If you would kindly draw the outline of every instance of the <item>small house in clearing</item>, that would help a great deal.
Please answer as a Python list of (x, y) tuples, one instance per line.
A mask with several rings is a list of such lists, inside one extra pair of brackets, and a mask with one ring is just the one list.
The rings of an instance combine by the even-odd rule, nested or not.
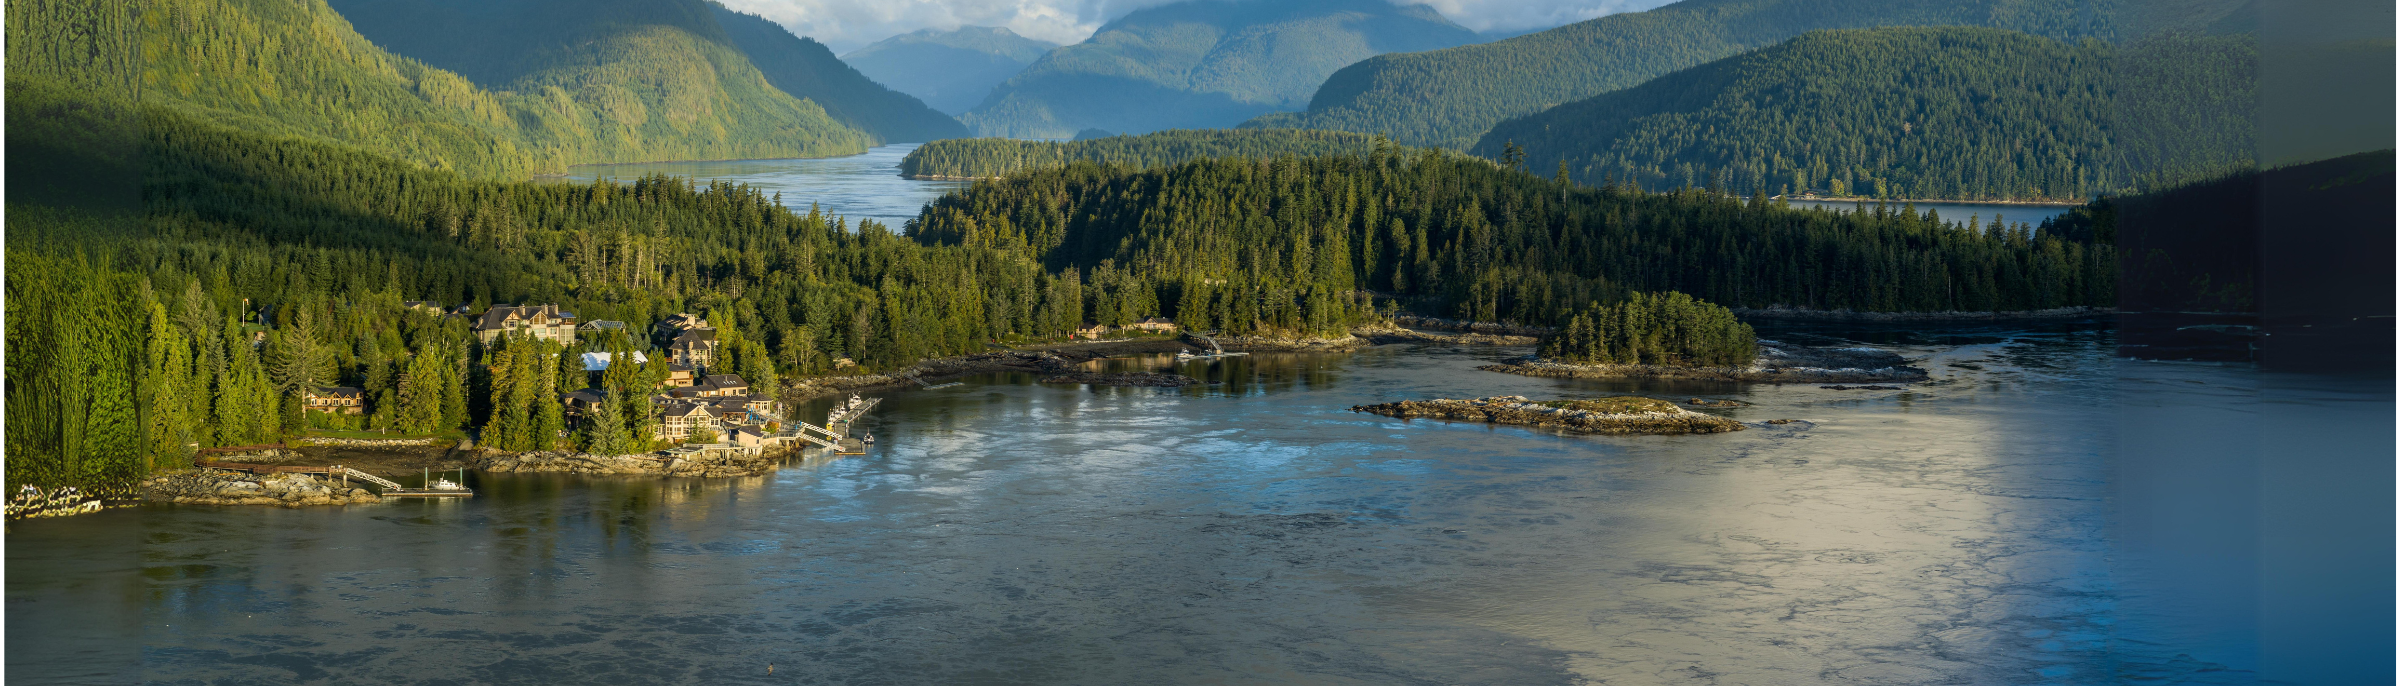
[(305, 393), (304, 399), (306, 410), (351, 415), (364, 414), (363, 398), (364, 394), (363, 389), (356, 387), (338, 386), (313, 387)]
[(1171, 321), (1163, 318), (1152, 317), (1124, 326), (1125, 329), (1145, 331), (1155, 333), (1172, 333), (1178, 330), (1178, 326)]
[(1092, 323), (1089, 323), (1077, 329), (1071, 337), (1080, 337), (1093, 339), (1097, 339), (1104, 335), (1110, 331), (1110, 327), (1102, 324)]

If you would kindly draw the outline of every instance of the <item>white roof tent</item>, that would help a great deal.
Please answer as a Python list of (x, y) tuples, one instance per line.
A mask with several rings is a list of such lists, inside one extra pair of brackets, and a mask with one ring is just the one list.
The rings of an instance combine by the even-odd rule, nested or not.
[[(610, 366), (612, 353), (598, 352), (586, 352), (581, 355), (584, 370), (590, 372), (606, 371)], [(648, 360), (642, 352), (637, 351), (630, 353), (635, 364), (647, 364)]]

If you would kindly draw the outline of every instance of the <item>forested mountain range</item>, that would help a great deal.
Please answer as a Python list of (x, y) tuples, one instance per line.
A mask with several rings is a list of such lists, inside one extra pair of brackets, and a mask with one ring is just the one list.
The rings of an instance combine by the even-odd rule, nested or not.
[(1020, 72), (1058, 44), (1021, 36), (1004, 27), (963, 26), (949, 31), (926, 29), (885, 39), (841, 56), (842, 60), (879, 83), (918, 98), (935, 109), (954, 116), (963, 114), (981, 102), (995, 86)]
[(997, 138), (954, 139), (932, 142), (914, 149), (900, 164), (901, 175), (916, 178), (989, 178), (1030, 170), (1060, 168), (1074, 162), (1129, 166), (1136, 169), (1178, 164), (1197, 159), (1233, 157), (1268, 159), (1285, 156), (1365, 155), (1375, 150), (1376, 140), (1373, 136), (1345, 132), (1304, 130), (1170, 130), (1135, 136), (1081, 136), (1068, 143)]
[(764, 17), (737, 12), (712, 2), (716, 18), (736, 47), (740, 48), (778, 90), (819, 104), (838, 121), (871, 134), (886, 143), (908, 143), (966, 136), (966, 128), (951, 116), (933, 109), (916, 97), (879, 84), (833, 55), (830, 49), (813, 39), (795, 36), (784, 27)]
[(1135, 11), (1106, 25), (1085, 42), (1056, 49), (991, 91), (985, 100), (961, 117), (979, 137), (1066, 138), (1087, 127), (1132, 134), (1165, 129), (1225, 127), (1270, 111), (1297, 109), (1329, 74), (1344, 66), (1378, 53), (1437, 49), (1473, 42), (1475, 35), (1422, 5), (1397, 6), (1384, 0), (1192, 0)]
[[(1114, 324), (1155, 315), (1238, 334), (1339, 335), (1399, 302), (1428, 314), (1554, 325), (1643, 293), (1680, 292), (1726, 304), (1888, 310), (2023, 309), (2109, 301), (2111, 248), (2013, 227), (1961, 227), (1895, 206), (1844, 215), (1689, 189), (1659, 193), (1549, 179), (1456, 154), (1375, 146), (1364, 153), (1270, 160), (1208, 159), (1146, 169), (1079, 163), (986, 181), (934, 203), (902, 233), (795, 212), (747, 187), (654, 177), (633, 183), (549, 184), (470, 178), (320, 132), (293, 136), (269, 106), (227, 118), (144, 84), (141, 43), (159, 38), (120, 2), (29, 0), (11, 9), (7, 111), (10, 167), (75, 181), (9, 186), (6, 473), (9, 484), (120, 484), (158, 468), (189, 463), (191, 448), (273, 442), (329, 420), (303, 411), (307, 388), (336, 383), (367, 388), (370, 426), (416, 435), (464, 432), (499, 450), (645, 451), (658, 364), (602, 378), (608, 403), (577, 427), (564, 426), (558, 395), (582, 383), (565, 352), (641, 349), (642, 341), (598, 338), (567, 349), (525, 340), (480, 344), (457, 319), (442, 319), (400, 303), (555, 303), (583, 317), (643, 325), (675, 312), (703, 312), (721, 329), (721, 370), (771, 389), (779, 378), (824, 372), (844, 356), (875, 370), (984, 349), (987, 343), (1060, 337), (1088, 320)], [(258, 56), (304, 54), (217, 40), (232, 35), (192, 29), (194, 53), (260, 69)], [(351, 75), (299, 63), (290, 74)], [(176, 25), (173, 12), (144, 12), (139, 19)]]
[[(330, 4), (375, 43), (395, 52), (461, 74), (485, 88), (593, 103), (606, 117), (578, 124), (598, 130), (621, 129), (638, 142), (698, 139), (729, 147), (758, 144), (766, 137), (801, 135), (820, 118), (831, 118), (885, 140), (925, 140), (943, 117), (906, 96), (873, 86), (820, 46), (796, 39), (768, 21), (728, 11), (706, 0), (335, 0)], [(708, 154), (682, 157), (645, 156), (638, 159), (727, 159), (758, 154)]]
[[(1772, 194), (1817, 190), (1837, 196), (2013, 200), (2078, 200), (2133, 187), (2142, 177), (2195, 177), (2240, 167), (2252, 157), (2256, 56), (2249, 36), (2176, 39), (2172, 46), (2147, 44), (2129, 49), (2094, 40), (2073, 44), (2001, 29), (1952, 27), (1828, 30), (1498, 124), (1471, 150), (1497, 160), (1516, 146), (1532, 169), (1560, 166), (1587, 183), (1609, 177), (1655, 187), (1685, 184)], [(2167, 143), (2148, 150), (2143, 139), (2161, 132), (2157, 121), (2120, 121), (2138, 109), (2136, 99), (2158, 114), (2187, 120)]]
[[(1811, 30), (1887, 26), (1987, 26), (2064, 39), (2117, 36), (2117, 3), (2104, 0), (1686, 0), (1647, 11), (1615, 14), (1501, 41), (1419, 53), (1380, 55), (1343, 68), (1326, 79), (1303, 112), (1265, 115), (1244, 126), (1332, 129), (1387, 134), (1402, 144), (1466, 149), (1500, 121), (1642, 83), (1663, 74), (1777, 43)], [(2231, 11), (2238, 0), (2199, 0), (2182, 13), (2199, 27)]]

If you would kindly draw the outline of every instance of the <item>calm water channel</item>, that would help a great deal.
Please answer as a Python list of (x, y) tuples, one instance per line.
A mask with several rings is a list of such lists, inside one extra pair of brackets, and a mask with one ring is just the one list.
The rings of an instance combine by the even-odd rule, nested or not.
[[(2313, 684), (2390, 667), (2390, 385), (2266, 378), (2244, 366), (2116, 361), (2107, 328), (2065, 326), (1922, 333), (1785, 329), (1772, 335), (1889, 346), (1921, 359), (1937, 378), (1904, 391), (1540, 380), (1473, 369), (1518, 350), (1397, 345), (1346, 355), (1269, 355), (1179, 367), (1217, 384), (1173, 390), (1047, 386), (1021, 375), (982, 376), (950, 390), (895, 392), (864, 426), (883, 440), (864, 457), (802, 461), (755, 479), (666, 480), (470, 475), (479, 498), (304, 510), (152, 506), (12, 526), (7, 538), (8, 674), (29, 683), (1061, 683), (1570, 684), (2261, 683), (2265, 673)], [(1739, 420), (1803, 419), (1719, 436), (1597, 438), (1349, 413), (1351, 405), (1395, 399), (1495, 394), (1583, 398), (1629, 392), (1740, 398)], [(2280, 531), (2258, 511), (2298, 496), (2370, 514), (2351, 530)], [(2297, 588), (2321, 613), (2264, 618), (2261, 598)], [(2304, 644), (2269, 636), (2274, 621), (2308, 621)], [(2306, 451), (2271, 465), (2254, 453), (2280, 443)], [(2345, 561), (2385, 565), (2379, 574), (2329, 572)], [(1174, 366), (1162, 358), (1123, 358), (1110, 366)]]
[(846, 217), (852, 225), (863, 219), (872, 219), (897, 232), (927, 204), (943, 194), (969, 186), (968, 182), (908, 180), (898, 176), (899, 163), (918, 144), (898, 144), (872, 148), (866, 154), (833, 158), (651, 163), (579, 166), (570, 168), (566, 176), (544, 177), (543, 181), (589, 183), (603, 177), (625, 183), (653, 174), (689, 177), (700, 183), (717, 180), (751, 185), (770, 197), (780, 193), (786, 205), (805, 213), (813, 203), (829, 217)]

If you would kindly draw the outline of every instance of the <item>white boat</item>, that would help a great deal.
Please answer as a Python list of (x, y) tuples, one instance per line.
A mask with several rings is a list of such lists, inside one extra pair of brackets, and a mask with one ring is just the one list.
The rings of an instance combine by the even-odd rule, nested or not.
[(463, 491), (468, 490), (462, 485), (445, 478), (441, 478), (435, 480), (426, 490), (445, 491)]

